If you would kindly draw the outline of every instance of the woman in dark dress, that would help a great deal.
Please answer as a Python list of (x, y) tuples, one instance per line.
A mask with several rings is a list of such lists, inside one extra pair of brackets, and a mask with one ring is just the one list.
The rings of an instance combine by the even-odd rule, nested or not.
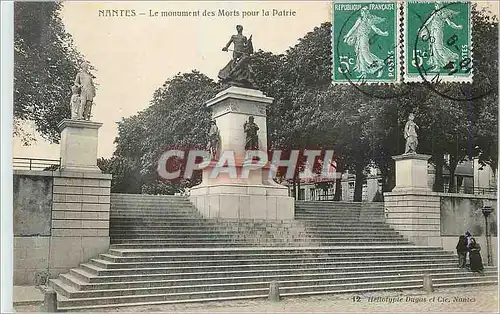
[(483, 267), (482, 260), (480, 252), (481, 249), (479, 244), (476, 242), (475, 238), (471, 238), (470, 241), (469, 246), (470, 266), (471, 271), (474, 272), (483, 273), (484, 268)]
[(465, 268), (466, 260), (467, 246), (466, 241), (466, 237), (463, 235), (461, 235), (457, 244), (456, 247), (458, 258), (459, 268)]

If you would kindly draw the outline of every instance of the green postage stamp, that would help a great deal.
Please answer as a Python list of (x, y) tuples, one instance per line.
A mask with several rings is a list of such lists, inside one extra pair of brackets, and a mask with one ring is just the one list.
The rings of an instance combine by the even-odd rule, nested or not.
[(332, 6), (332, 66), (332, 83), (349, 83), (357, 85), (379, 83), (395, 83), (399, 81), (399, 49), (398, 8), (397, 1), (333, 1)]
[(405, 1), (404, 32), (405, 37), (404, 42), (405, 52), (404, 81), (409, 82), (420, 82), (424, 81), (436, 83), (441, 82), (472, 82), (472, 53), (471, 24), (471, 4), (467, 1), (456, 1), (452, 2), (438, 1), (433, 2)]

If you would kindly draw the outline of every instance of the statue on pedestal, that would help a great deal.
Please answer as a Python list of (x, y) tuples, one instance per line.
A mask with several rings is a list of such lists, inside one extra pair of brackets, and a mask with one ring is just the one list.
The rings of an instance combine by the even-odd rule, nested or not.
[(244, 123), (244, 131), (246, 135), (245, 146), (245, 150), (258, 150), (259, 148), (257, 130), (258, 132), (259, 128), (254, 122), (254, 117), (250, 116), (248, 121)]
[(214, 159), (218, 158), (218, 156), (220, 145), (220, 136), (218, 128), (215, 121), (213, 119), (210, 123), (210, 128), (208, 134), (208, 143), (207, 148), (212, 158)]
[(81, 71), (77, 75), (75, 79), (74, 85), (80, 90), (80, 98), (82, 114), (77, 118), (79, 119), (90, 120), (93, 99), (95, 96), (95, 87), (93, 81), (93, 76), (90, 74), (87, 62), (83, 62)]
[(237, 25), (236, 27), (237, 31), (237, 35), (232, 35), (228, 43), (222, 49), (222, 51), (229, 51), (228, 47), (233, 43), (234, 47), (232, 60), (222, 69), (219, 72), (218, 76), (223, 83), (227, 83), (231, 85), (245, 87), (254, 88), (254, 83), (253, 72), (250, 65), (250, 55), (254, 52), (251, 35), (249, 39), (242, 34), (243, 26)]
[(404, 133), (404, 137), (406, 141), (405, 150), (405, 154), (416, 154), (416, 150), (418, 143), (418, 137), (416, 132), (418, 129), (418, 127), (414, 121), (414, 115), (415, 114), (411, 113), (405, 126)]

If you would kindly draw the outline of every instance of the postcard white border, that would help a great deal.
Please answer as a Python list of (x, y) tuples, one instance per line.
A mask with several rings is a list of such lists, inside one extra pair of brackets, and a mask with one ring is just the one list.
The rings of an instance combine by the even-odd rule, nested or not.
[(2, 25), (1, 30), (1, 94), (1, 117), (0, 127), (1, 141), (1, 196), (0, 200), (1, 204), (0, 210), (1, 232), (1, 273), (0, 277), (1, 285), (1, 304), (0, 312), (7, 313), (13, 312), (13, 201), (13, 188), (12, 151), (13, 135), (12, 131), (13, 113), (13, 66), (14, 56), (13, 41), (14, 37), (13, 34), (14, 2), (10, 1), (1, 1), (0, 8)]

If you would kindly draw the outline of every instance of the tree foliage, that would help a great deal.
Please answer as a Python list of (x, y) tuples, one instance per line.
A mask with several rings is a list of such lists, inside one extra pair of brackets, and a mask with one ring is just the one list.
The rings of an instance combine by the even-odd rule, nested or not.
[(28, 142), (29, 138), (22, 128), (23, 121), (32, 121), (37, 131), (47, 140), (51, 142), (58, 142), (60, 135), (56, 126), (62, 119), (70, 117), (69, 103), (71, 92), (70, 88), (78, 70), (78, 65), (85, 59), (75, 48), (70, 34), (66, 32), (60, 16), (61, 2), (14, 2), (14, 111), (15, 133)]
[(171, 194), (178, 191), (184, 187), (198, 183), (199, 176), (190, 181), (172, 182), (166, 182), (157, 174), (158, 162), (161, 154), (168, 149), (205, 149), (208, 140), (206, 136), (210, 119), (210, 112), (202, 105), (220, 90), (219, 85), (206, 76), (196, 71), (189, 73), (179, 74), (165, 82), (162, 87), (157, 89), (148, 108), (134, 116), (122, 119), (118, 124), (118, 135), (115, 140), (116, 148), (112, 161), (114, 171), (118, 171), (117, 180), (113, 185), (113, 191), (120, 192), (142, 192), (156, 194), (166, 193)]

